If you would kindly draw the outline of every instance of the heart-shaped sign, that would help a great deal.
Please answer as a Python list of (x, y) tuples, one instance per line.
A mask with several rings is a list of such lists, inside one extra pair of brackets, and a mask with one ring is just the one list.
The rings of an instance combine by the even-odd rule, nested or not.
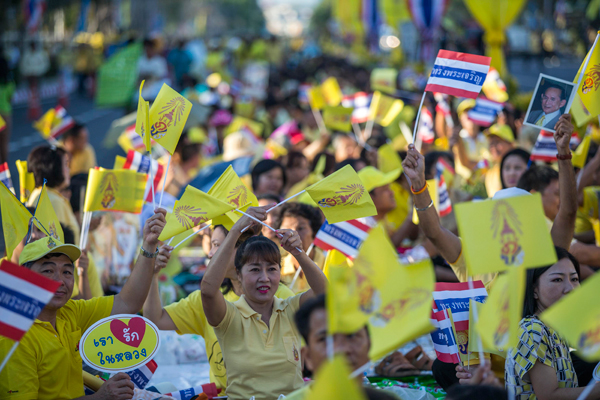
[(128, 324), (126, 324), (122, 321), (117, 319), (111, 321), (110, 325), (110, 329), (115, 338), (121, 342), (132, 347), (137, 348), (143, 339), (146, 328), (146, 322), (141, 317), (135, 317), (130, 319)]

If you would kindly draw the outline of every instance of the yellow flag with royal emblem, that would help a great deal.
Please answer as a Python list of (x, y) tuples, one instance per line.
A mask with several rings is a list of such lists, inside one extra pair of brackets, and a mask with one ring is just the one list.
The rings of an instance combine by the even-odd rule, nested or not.
[(455, 208), (457, 224), (462, 241), (463, 252), (470, 276), (509, 270), (517, 267), (528, 268), (533, 268), (556, 263), (556, 255), (551, 237), (547, 227), (540, 194), (536, 193), (532, 195), (519, 196), (498, 200), (490, 200), (458, 204)]
[(591, 135), (587, 134), (583, 139), (574, 152), (572, 158), (572, 162), (573, 166), (582, 169), (586, 162), (590, 146), (591, 140)]
[(187, 186), (180, 200), (175, 203), (172, 215), (167, 220), (167, 222), (158, 240), (163, 241), (197, 226), (236, 208), (235, 206), (218, 199), (191, 186)]
[(55, 126), (56, 113), (54, 108), (50, 108), (47, 112), (43, 114), (41, 118), (33, 123), (33, 127), (47, 140), (51, 135), (52, 128)]
[(36, 219), (34, 222), (39, 229), (55, 239), (59, 240), (60, 242), (64, 242), (64, 233), (48, 195), (46, 185), (44, 185), (39, 196), (34, 215)]
[[(208, 194), (235, 207), (244, 211), (251, 206), (258, 206), (258, 200), (254, 194), (242, 181), (236, 173), (231, 165), (230, 165), (214, 184), (208, 192)], [(229, 230), (233, 227), (234, 223), (241, 218), (240, 214), (230, 211), (222, 215), (213, 218), (212, 226), (223, 225)]]
[(600, 115), (600, 46), (596, 44), (588, 53), (577, 74), (576, 74), (574, 82), (577, 83), (586, 59), (590, 57), (581, 82), (575, 93), (581, 98), (582, 102), (592, 116), (596, 116)]
[(84, 205), (84, 212), (101, 211), (118, 211), (134, 213), (140, 213), (144, 202), (144, 195), (147, 178), (146, 174), (140, 173), (130, 170), (113, 170), (100, 168), (90, 170), (88, 180)]
[(138, 104), (136, 116), (135, 132), (142, 137), (147, 152), (151, 150), (151, 138), (149, 134), (145, 134), (149, 131), (150, 123), (150, 115), (149, 102), (145, 101), (142, 95), (142, 89), (145, 81), (142, 81), (140, 85), (139, 92)]
[(330, 268), (335, 267), (341, 267), (348, 268), (352, 266), (353, 264), (352, 260), (348, 258), (342, 253), (335, 249), (331, 249), (327, 254), (323, 268), (323, 272), (329, 280), (329, 272)]
[(496, 279), (489, 295), (486, 301), (481, 307), (481, 311), (478, 315), (478, 320), (475, 326), (485, 348), (495, 351), (504, 352), (518, 344), (519, 336), (519, 324), (522, 318), (523, 305), (525, 292), (526, 278), (526, 269), (522, 268), (515, 268), (500, 274)]
[(314, 86), (309, 88), (307, 93), (310, 106), (314, 110), (320, 110), (324, 108), (326, 104), (326, 101), (322, 91), (321, 86)]
[(325, 106), (323, 112), (323, 120), (326, 127), (332, 130), (336, 131), (347, 132), (351, 131), (352, 127), (351, 116), (352, 118), (353, 108), (349, 108), (341, 106)]
[(594, 118), (586, 108), (578, 94), (577, 93), (574, 97), (571, 107), (570, 113), (573, 117), (575, 125), (578, 127), (580, 127), (590, 122)]
[(370, 216), (376, 215), (377, 211), (369, 193), (366, 190), (358, 175), (352, 167), (347, 165), (324, 179), (308, 187), (306, 191), (312, 199), (322, 211), (330, 224)]
[(186, 123), (192, 107), (192, 103), (180, 94), (164, 83), (149, 111), (150, 127), (150, 134), (152, 138), (166, 149), (171, 154), (173, 154)]
[(6, 249), (7, 258), (10, 260), (14, 250), (28, 232), (29, 228), (29, 222), (32, 216), (30, 212), (25, 207), (3, 183), (0, 183), (0, 206), (2, 221), (2, 225)]
[(343, 355), (337, 355), (331, 361), (327, 361), (318, 371), (314, 382), (307, 392), (304, 400), (320, 400), (324, 399), (331, 400), (367, 400), (366, 396), (361, 388), (354, 378), (350, 378), (351, 372)]
[(379, 91), (375, 91), (373, 95), (370, 107), (370, 118), (382, 126), (387, 127), (393, 122), (400, 113), (404, 107), (404, 103), (402, 100), (393, 98), (383, 94)]
[(16, 165), (19, 174), (20, 194), (20, 201), (25, 204), (28, 200), (32, 191), (35, 189), (35, 181), (34, 176), (32, 172), (28, 172), (27, 161), (17, 160)]
[(340, 106), (343, 96), (343, 95), (338, 82), (336, 78), (330, 77), (324, 81), (321, 86), (321, 90), (325, 100), (326, 104), (330, 106)]
[(598, 300), (598, 288), (600, 288), (600, 274), (594, 274), (583, 282), (580, 287), (576, 288), (571, 292), (560, 299), (541, 314), (540, 318), (543, 322), (557, 331), (570, 345), (576, 349), (578, 356), (589, 362), (600, 362), (600, 304)]

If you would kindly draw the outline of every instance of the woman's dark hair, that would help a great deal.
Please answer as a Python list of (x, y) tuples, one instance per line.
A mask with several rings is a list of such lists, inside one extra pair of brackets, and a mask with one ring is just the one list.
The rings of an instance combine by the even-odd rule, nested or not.
[(277, 195), (269, 193), (267, 193), (257, 196), (257, 200), (261, 200), (265, 199), (271, 201), (272, 201), (275, 203), (279, 203), (281, 200)]
[(81, 207), (80, 207), (83, 199), (82, 194), (85, 196), (85, 190), (81, 190), (87, 188), (88, 174), (86, 173), (83, 173), (72, 176), (70, 180), (69, 190), (71, 191), (71, 196), (69, 200), (74, 213), (79, 212)]
[(63, 172), (63, 159), (67, 153), (64, 149), (53, 146), (46, 146), (42, 145), (35, 148), (31, 151), (28, 157), (28, 170), (34, 174), (35, 184), (37, 188), (43, 185), (45, 179), (48, 187), (52, 188), (59, 187), (66, 179)]
[(62, 136), (62, 140), (65, 141), (69, 138), (74, 138), (78, 137), (81, 131), (86, 127), (85, 125), (78, 122), (76, 122), (72, 128), (65, 132)]
[(335, 160), (335, 156), (328, 152), (319, 152), (315, 157), (312, 162), (311, 167), (311, 172), (314, 172), (317, 165), (322, 155), (325, 157), (325, 168), (323, 172), (323, 176), (327, 176), (335, 172), (335, 166), (336, 162)]
[(349, 165), (356, 171), (358, 171), (357, 166), (362, 162), (365, 166), (369, 165), (362, 159), (353, 158), (349, 158), (340, 162), (335, 165), (335, 171), (337, 171), (341, 169), (347, 165)]
[(559, 175), (557, 171), (550, 167), (546, 166), (533, 166), (523, 173), (517, 184), (517, 188), (525, 190), (529, 192), (534, 191), (541, 193), (555, 180), (559, 180)]
[(440, 151), (431, 151), (426, 154), (424, 159), (425, 163), (425, 169), (426, 179), (432, 179), (435, 177), (430, 176), (430, 172), (437, 163), (440, 158), (443, 158), (450, 162), (450, 166), (454, 167), (454, 158), (452, 154), (448, 152)]
[(285, 156), (284, 161), (284, 167), (287, 168), (295, 168), (299, 166), (301, 162), (302, 159), (306, 159), (306, 157), (300, 152), (295, 151), (291, 151)]
[(278, 246), (271, 240), (263, 236), (254, 236), (243, 242), (237, 250), (234, 261), (237, 272), (241, 274), (241, 270), (244, 265), (256, 261), (264, 261), (281, 266), (281, 254)]
[[(541, 275), (554, 265), (554, 264), (546, 266), (527, 270), (527, 278), (524, 301), (523, 313), (523, 317), (535, 315), (537, 308), (537, 303), (534, 297), (534, 289), (538, 286), (538, 281)], [(575, 257), (565, 249), (561, 247), (555, 246), (555, 250), (557, 257), (557, 261), (567, 258), (572, 262), (577, 273), (578, 277), (580, 277), (580, 267), (579, 263)]]
[(268, 172), (276, 168), (281, 169), (282, 175), (283, 183), (282, 187), (285, 187), (286, 183), (286, 176), (284, 167), (278, 162), (273, 160), (262, 160), (257, 163), (254, 167), (251, 172), (252, 184), (253, 190), (256, 191), (260, 175)]
[(517, 156), (521, 158), (524, 162), (527, 166), (528, 165), (531, 154), (525, 150), (524, 150), (520, 148), (515, 148), (504, 155), (501, 161), (500, 166), (500, 175), (502, 187), (504, 189), (508, 188), (507, 187), (503, 179), (502, 172), (504, 164), (508, 157), (513, 156)]
[(186, 162), (191, 159), (197, 155), (201, 153), (201, 143), (193, 143), (189, 140), (187, 131), (184, 131), (180, 137), (174, 152), (180, 155), (181, 162)]
[[(233, 285), (230, 278), (225, 278), (221, 286), (222, 291), (223, 295), (225, 295), (233, 290)], [(242, 243), (254, 235), (254, 232), (251, 232), (251, 230), (248, 230), (240, 236), (236, 242), (235, 247), (236, 249), (240, 247)], [(223, 225), (218, 224), (213, 227), (213, 232), (218, 228), (222, 229), (227, 237), (228, 233), (229, 235), (229, 230)]]
[(315, 237), (323, 222), (322, 215), (318, 209), (310, 205), (302, 203), (293, 203), (286, 203), (282, 206), (280, 215), (275, 222), (274, 226), (276, 229), (280, 229), (281, 223), (285, 217), (303, 217), (309, 221), (313, 234), (313, 238)]

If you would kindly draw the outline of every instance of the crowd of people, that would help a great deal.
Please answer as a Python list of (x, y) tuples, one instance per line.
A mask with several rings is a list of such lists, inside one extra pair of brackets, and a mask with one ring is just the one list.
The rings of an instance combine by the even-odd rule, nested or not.
[[(307, 399), (320, 397), (306, 381), (327, 363), (327, 347), (344, 356), (354, 371), (368, 364), (371, 341), (368, 325), (350, 334), (335, 334), (328, 345), (326, 252), (313, 244), (325, 218), (319, 208), (301, 196), (267, 213), (267, 209), (348, 165), (357, 172), (376, 209), (376, 215), (358, 219), (367, 227), (383, 226), (398, 255), (410, 260), (432, 259), (437, 282), (467, 282), (469, 275), (453, 211), (440, 216), (428, 188), (428, 180), (440, 178), (440, 164), (452, 205), (489, 198), (495, 200), (539, 193), (558, 262), (528, 271), (518, 345), (503, 358), (492, 354), (491, 361), (469, 367), (432, 360), (419, 348), (414, 352), (394, 352), (374, 369), (379, 375), (393, 378), (431, 371), (438, 385), (446, 391), (448, 399), (577, 399), (591, 379), (595, 365), (580, 359), (574, 346), (539, 319), (539, 314), (576, 289), (600, 267), (599, 226), (600, 161), (598, 121), (577, 128), (569, 114), (561, 115), (553, 127), (558, 160), (552, 164), (529, 161), (537, 131), (523, 125), (524, 110), (518, 110), (508, 101), (489, 126), (481, 126), (469, 117), (475, 100), (427, 95), (424, 107), (432, 115), (431, 140), (419, 129), (418, 147), (408, 141), (399, 126), (413, 127), (414, 113), (401, 113), (390, 127), (360, 123), (352, 133), (322, 128), (307, 99), (303, 83), (318, 83), (326, 77), (336, 77), (345, 96), (359, 92), (372, 93), (369, 69), (329, 56), (315, 56), (296, 51), (273, 62), (267, 43), (254, 43), (243, 60), (232, 50), (220, 49), (210, 55), (204, 82), (190, 74), (191, 59), (180, 42), (166, 55), (158, 53), (153, 40), (146, 40), (139, 65), (140, 81), (169, 78), (198, 107), (208, 110), (206, 117), (184, 131), (170, 161), (168, 172), (156, 189), (163, 206), (155, 209), (148, 202), (139, 217), (139, 255), (122, 272), (93, 256), (101, 243), (90, 239), (88, 247), (79, 249), (87, 173), (98, 163), (85, 126), (78, 123), (60, 138), (58, 145), (42, 145), (31, 150), (26, 164), (36, 183), (25, 204), (33, 212), (44, 185), (64, 232), (64, 242), (51, 247), (49, 237), (34, 224), (8, 260), (62, 283), (29, 330), (0, 374), (0, 399), (83, 399), (82, 360), (77, 346), (82, 334), (95, 322), (110, 315), (140, 313), (162, 330), (204, 337), (211, 381), (229, 399)], [(196, 270), (202, 279), (197, 290), (166, 302), (161, 283), (167, 269), (181, 270), (177, 248), (158, 240), (168, 214), (187, 185), (197, 183), (199, 173), (221, 162), (233, 163), (242, 159), (252, 159), (242, 179), (259, 201), (231, 226), (214, 225), (185, 242), (183, 247), (201, 247), (207, 262)], [(232, 91), (248, 60), (270, 63), (264, 96), (250, 97)], [(128, 375), (120, 373), (110, 377), (90, 399), (131, 399), (135, 388)], [(593, 138), (584, 168), (574, 168), (571, 157), (576, 148), (575, 131)], [(393, 392), (373, 388), (361, 373), (356, 379), (368, 399), (397, 399)], [(260, 132), (244, 125), (232, 133), (228, 128), (242, 109), (241, 105), (250, 105), (246, 117), (260, 124)], [(378, 149), (390, 145), (402, 164), (390, 169)], [(472, 277), (493, 292), (496, 273)], [(101, 213), (93, 216), (90, 231), (102, 230), (108, 215)], [(13, 342), (0, 336), (0, 360), (8, 354)], [(415, 110), (419, 99), (402, 93), (406, 109)], [(600, 386), (596, 386), (586, 398), (600, 400)], [(401, 73), (395, 83), (398, 94), (405, 84)], [(277, 135), (277, 129), (292, 122), (292, 127)], [(447, 115), (438, 107), (442, 102), (451, 109)]]

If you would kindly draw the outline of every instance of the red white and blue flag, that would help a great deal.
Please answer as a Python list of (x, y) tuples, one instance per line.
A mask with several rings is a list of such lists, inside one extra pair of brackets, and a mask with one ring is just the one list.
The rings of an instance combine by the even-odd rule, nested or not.
[(29, 33), (36, 32), (40, 28), (42, 21), (43, 14), (46, 8), (46, 0), (25, 0), (23, 4), (24, 4), (24, 13), (26, 22), (26, 26)]
[[(164, 166), (157, 161), (134, 150), (129, 150), (127, 156), (123, 169), (128, 169), (133, 170), (139, 173), (143, 173), (148, 174), (144, 198), (146, 202), (153, 202), (151, 184), (154, 183), (154, 191), (156, 192), (164, 173)], [(152, 170), (152, 174), (150, 174), (150, 167)], [(152, 176), (154, 179), (152, 182)]]
[(453, 333), (451, 321), (446, 310), (441, 310), (436, 312), (432, 312), (431, 322), (436, 329), (430, 333), (437, 357), (441, 362), (457, 364), (460, 363), (459, 351), (457, 346), (456, 339)]
[(463, 97), (475, 99), (478, 97), (487, 74), (490, 67), (491, 58), (489, 57), (456, 52), (444, 50), (440, 50), (437, 57), (427, 84), (425, 91), (438, 92), (459, 97)]
[(438, 208), (439, 208), (438, 212), (441, 217), (448, 215), (452, 212), (452, 205), (446, 183), (443, 174), (445, 167), (438, 162), (436, 165), (436, 172), (435, 176), (437, 180), (438, 186), (437, 190), (438, 194), (438, 201), (439, 199)]
[(44, 307), (52, 298), (60, 285), (60, 282), (49, 279), (28, 269), (3, 260), (0, 266), (0, 334), (15, 341), (20, 341)]
[(15, 193), (14, 187), (13, 185), (9, 168), (7, 162), (2, 163), (4, 164), (0, 164), (0, 180), (14, 195)]
[(430, 144), (434, 142), (435, 137), (434, 126), (434, 122), (432, 114), (427, 107), (423, 107), (421, 113), (419, 120), (419, 127), (417, 133), (417, 138), (423, 142)]
[(351, 118), (351, 122), (356, 123), (363, 123), (370, 119), (370, 108), (371, 100), (372, 96), (367, 93), (363, 92), (359, 92), (351, 96), (344, 96), (342, 100), (342, 107), (353, 108), (353, 112)]
[(538, 136), (535, 144), (532, 150), (530, 160), (535, 161), (552, 162), (557, 161), (557, 147), (553, 137), (553, 133), (543, 130), (541, 130)]
[(54, 108), (55, 114), (55, 120), (59, 121), (58, 125), (53, 128), (50, 133), (50, 137), (55, 139), (57, 138), (70, 129), (75, 125), (75, 120), (70, 116), (68, 114), (65, 108), (59, 105)]
[(190, 400), (195, 396), (204, 393), (210, 399), (219, 395), (215, 384), (213, 383), (203, 385), (175, 392), (165, 394), (165, 396), (169, 396), (174, 398), (178, 400)]
[(497, 102), (483, 98), (477, 98), (475, 107), (468, 111), (467, 115), (472, 121), (481, 126), (486, 127), (490, 126), (496, 119), (497, 115), (501, 112), (504, 106), (504, 103)]
[(332, 224), (324, 223), (318, 231), (314, 241), (314, 245), (326, 251), (334, 249), (339, 251), (348, 257), (354, 259), (358, 254), (358, 250), (368, 235), (371, 228), (367, 225), (357, 220), (350, 220), (348, 221)]
[(157, 368), (157, 364), (153, 359), (144, 365), (134, 370), (126, 372), (130, 377), (136, 388), (140, 389), (144, 389), (152, 377), (155, 372)]
[(483, 304), (488, 295), (486, 289), (481, 281), (473, 281), (472, 284), (473, 289), (469, 289), (469, 282), (455, 283), (436, 283), (435, 291), (433, 293), (433, 297), (436, 308), (434, 312), (447, 309), (451, 309), (455, 327), (457, 331), (464, 331), (469, 329), (469, 300), (472, 299)]

